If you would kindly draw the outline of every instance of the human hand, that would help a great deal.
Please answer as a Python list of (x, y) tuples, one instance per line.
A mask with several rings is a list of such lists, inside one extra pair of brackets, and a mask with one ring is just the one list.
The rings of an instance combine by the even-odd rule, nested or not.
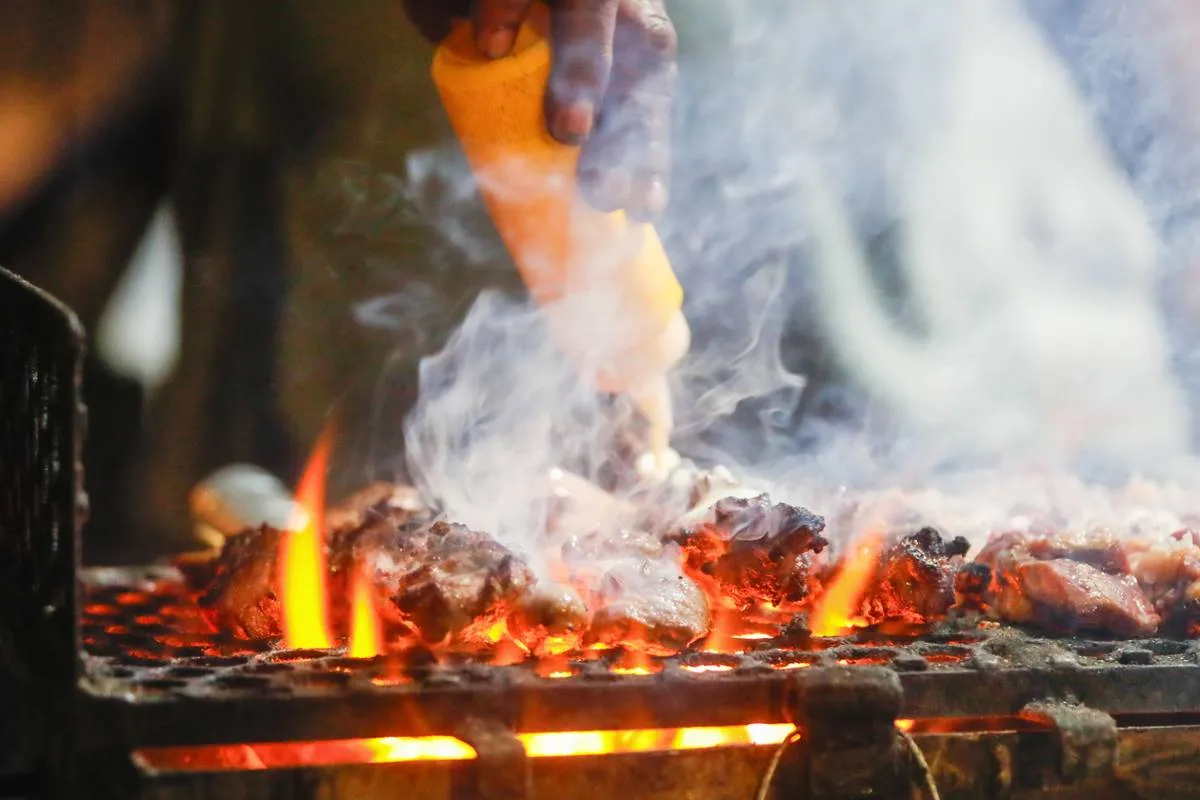
[[(667, 204), (671, 109), (676, 79), (676, 34), (665, 9), (665, 0), (550, 0), (554, 63), (546, 95), (546, 119), (549, 132), (559, 142), (581, 146), (578, 180), (586, 199), (599, 210), (623, 209), (633, 218), (644, 220), (659, 216)], [(492, 59), (509, 55), (518, 29), (536, 0), (403, 0), (406, 14), (426, 38), (438, 42), (446, 36), (454, 18), (471, 18), (479, 51)]]

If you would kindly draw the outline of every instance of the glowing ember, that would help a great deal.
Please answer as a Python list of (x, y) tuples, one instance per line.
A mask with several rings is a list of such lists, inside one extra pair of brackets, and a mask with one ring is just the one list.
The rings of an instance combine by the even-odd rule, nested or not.
[(725, 672), (730, 671), (734, 668), (730, 665), (714, 664), (702, 664), (700, 665), (687, 665), (683, 667), (684, 670), (695, 673), (718, 672)]
[(856, 613), (864, 592), (875, 572), (882, 543), (882, 536), (878, 534), (868, 534), (861, 539), (846, 556), (843, 565), (824, 594), (819, 600), (812, 616), (811, 629), (813, 635), (819, 637), (830, 637), (844, 634), (860, 624)]
[(764, 640), (773, 638), (773, 634), (766, 632), (746, 632), (735, 635), (733, 638), (744, 641), (749, 641)]
[(612, 674), (631, 676), (644, 676), (652, 674), (652, 670), (647, 666), (618, 666), (611, 669)]
[(528, 656), (528, 652), (517, 642), (510, 637), (505, 632), (499, 640), (489, 662), (494, 666), (511, 666), (524, 662)]
[(573, 670), (565, 657), (557, 656), (539, 661), (535, 667), (535, 672), (540, 676), (546, 678), (552, 678), (556, 679), (570, 677), (575, 674)]
[(348, 653), (349, 657), (366, 659), (373, 658), (381, 654), (383, 650), (383, 638), (380, 620), (373, 593), (364, 577), (360, 574), (354, 580), (352, 592), (352, 623)]
[(319, 438), (297, 488), (296, 502), (304, 512), (300, 518), (293, 521), (292, 530), (282, 538), (279, 581), (282, 599), (282, 624), (286, 646), (297, 649), (326, 649), (333, 646), (327, 615), (326, 572), (322, 532), (322, 521), (324, 510), (325, 479), (332, 442), (331, 432), (326, 429)]

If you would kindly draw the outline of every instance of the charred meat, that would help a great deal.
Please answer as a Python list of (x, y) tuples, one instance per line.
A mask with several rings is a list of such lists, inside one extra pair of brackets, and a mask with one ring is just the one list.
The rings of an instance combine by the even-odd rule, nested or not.
[(806, 509), (781, 503), (771, 504), (766, 494), (750, 498), (729, 497), (716, 502), (708, 518), (697, 524), (686, 526), (668, 536), (668, 540), (679, 545), (683, 552), (684, 568), (687, 574), (709, 587), (711, 593), (731, 601), (738, 609), (748, 609), (763, 603), (777, 606), (801, 602), (808, 597), (813, 587), (813, 560), (829, 544), (820, 534), (824, 527), (824, 519)]
[(212, 580), (200, 601), (213, 624), (242, 638), (257, 639), (281, 635), (282, 610), (277, 590), (277, 557), (284, 532), (265, 526), (244, 532), (227, 540), (216, 562)]
[(457, 524), (438, 521), (425, 525), (405, 524), (397, 527), (384, 520), (374, 520), (357, 531), (339, 538), (338, 549), (346, 552), (335, 555), (335, 572), (348, 576), (360, 569), (381, 596), (387, 617), (415, 629), (426, 642), (442, 642), (486, 644), (495, 642), (492, 632), (535, 581), (529, 567), (512, 552), (487, 535)]
[(864, 595), (860, 613), (871, 625), (893, 620), (921, 624), (944, 616), (955, 603), (955, 579), (970, 545), (962, 536), (946, 541), (937, 530), (926, 526), (915, 533), (904, 537), (883, 552), (878, 562), (876, 576)]

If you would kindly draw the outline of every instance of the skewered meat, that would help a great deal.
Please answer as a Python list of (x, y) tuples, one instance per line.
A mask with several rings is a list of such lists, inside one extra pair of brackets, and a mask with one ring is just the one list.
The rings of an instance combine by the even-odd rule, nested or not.
[[(1123, 636), (1143, 636), (1153, 634), (1161, 620), (1133, 576), (1116, 571), (1120, 561), (1108, 553), (1098, 560), (1096, 547), (1086, 546), (1075, 549), (1071, 544), (1085, 542), (1087, 538), (1065, 537), (1057, 543), (1046, 543), (1044, 537), (1008, 532), (992, 538), (976, 560), (992, 569), (986, 602), (988, 610), (1006, 621), (1022, 624), (1034, 624), (1057, 632), (1100, 631)], [(1092, 563), (1097, 561), (1113, 571), (1105, 571)], [(1039, 560), (1038, 554), (1052, 556)], [(1072, 558), (1077, 552), (1082, 560)]]
[(829, 544), (820, 534), (824, 527), (824, 520), (806, 509), (781, 503), (771, 505), (766, 494), (750, 498), (729, 497), (716, 502), (707, 520), (699, 524), (684, 527), (668, 535), (668, 540), (680, 545), (684, 553), (684, 568), (687, 573), (710, 587), (710, 592), (733, 602), (738, 608), (747, 609), (762, 603), (777, 605), (804, 601), (813, 587), (813, 558)]
[(216, 563), (214, 576), (206, 593), (200, 598), (200, 602), (215, 625), (240, 637), (254, 639), (281, 635), (281, 604), (276, 590), (277, 578), (277, 557), (284, 532), (264, 525), (240, 534), (227, 540)]
[(571, 587), (559, 584), (539, 582), (523, 594), (508, 617), (507, 627), (510, 635), (528, 650), (540, 657), (560, 655), (577, 649), (588, 624), (588, 609), (580, 595)]
[(698, 585), (673, 566), (642, 559), (628, 559), (611, 568), (604, 577), (599, 592), (600, 609), (595, 615), (583, 643), (589, 646), (598, 644), (640, 651), (657, 656), (667, 656), (679, 653), (689, 644), (705, 635), (710, 628), (710, 609), (704, 593)]
[(955, 577), (970, 546), (963, 536), (946, 542), (934, 528), (926, 527), (894, 543), (882, 554), (878, 562), (875, 580), (870, 583), (862, 601), (861, 616), (873, 625), (887, 620), (895, 620), (919, 624), (944, 616), (955, 602)]

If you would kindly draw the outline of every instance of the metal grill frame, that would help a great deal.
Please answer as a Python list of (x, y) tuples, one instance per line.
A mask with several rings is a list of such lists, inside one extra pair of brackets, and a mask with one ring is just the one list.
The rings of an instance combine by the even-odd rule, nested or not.
[[(1109, 714), (1200, 713), (1200, 643), (1167, 639), (1112, 641), (1035, 635), (1006, 626), (977, 626), (968, 620), (947, 623), (917, 639), (868, 631), (835, 639), (813, 639), (798, 625), (773, 639), (745, 643), (746, 652), (734, 654), (690, 652), (678, 657), (652, 660), (656, 673), (638, 677), (612, 673), (614, 657), (572, 663), (573, 677), (543, 678), (534, 662), (498, 667), (468, 660), (437, 659), (423, 648), (370, 660), (348, 659), (341, 650), (288, 652), (276, 640), (242, 641), (179, 624), (190, 599), (170, 570), (108, 568), (84, 571), (87, 591), (83, 631), (87, 668), (81, 684), (86, 704), (119, 725), (123, 739), (138, 747), (395, 736), (454, 735), (466, 709), (520, 732), (727, 725), (793, 722), (805, 679), (823, 668), (883, 668), (898, 675), (902, 692), (901, 717), (920, 720), (1012, 716), (1034, 701), (1076, 701)], [(723, 671), (690, 672), (704, 666), (726, 667)], [(804, 664), (806, 668), (775, 669), (781, 663)], [(179, 726), (179, 714), (187, 714), (188, 726)]]
[(20, 743), (49, 770), (65, 759), (74, 685), (80, 673), (81, 658), (78, 631), (77, 578), (80, 555), (80, 531), (88, 509), (82, 483), (82, 451), (86, 414), (82, 401), (82, 387), (85, 334), (77, 317), (56, 299), (0, 267), (0, 674), (7, 682), (15, 703), (30, 704), (38, 713), (19, 715), (26, 721)]

